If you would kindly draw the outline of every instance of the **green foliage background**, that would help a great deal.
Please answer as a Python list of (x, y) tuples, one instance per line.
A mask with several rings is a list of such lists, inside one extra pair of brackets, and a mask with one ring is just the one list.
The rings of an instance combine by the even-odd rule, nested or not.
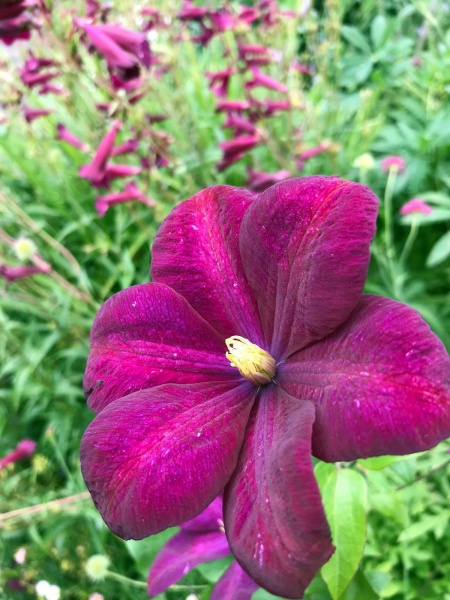
[[(6, 454), (25, 436), (39, 442), (33, 459), (0, 471), (0, 594), (2, 598), (35, 598), (34, 583), (41, 578), (61, 586), (63, 600), (84, 600), (95, 590), (108, 599), (146, 599), (145, 580), (153, 557), (172, 531), (138, 542), (124, 542), (109, 533), (88, 497), (79, 469), (78, 449), (82, 433), (92, 418), (81, 391), (90, 327), (95, 313), (106, 298), (127, 286), (148, 281), (151, 245), (159, 225), (174, 205), (205, 187), (220, 183), (245, 186), (247, 165), (264, 172), (287, 169), (296, 176), (295, 153), (329, 139), (333, 149), (308, 161), (301, 174), (335, 174), (370, 185), (381, 199), (380, 215), (366, 291), (398, 299), (417, 309), (449, 348), (450, 276), (450, 13), (447, 3), (403, 0), (317, 1), (298, 19), (284, 19), (272, 30), (249, 29), (245, 39), (281, 50), (283, 60), (268, 71), (289, 86), (290, 100), (299, 108), (265, 121), (266, 143), (221, 174), (214, 168), (221, 155), (217, 144), (227, 138), (204, 72), (224, 68), (224, 45), (236, 56), (236, 38), (230, 31), (214, 39), (207, 48), (174, 40), (183, 26), (174, 18), (182, 2), (153, 2), (171, 23), (151, 43), (171, 69), (160, 79), (147, 77), (145, 98), (132, 106), (123, 95), (108, 93), (104, 60), (88, 53), (71, 32), (69, 5), (83, 14), (82, 3), (53, 2), (53, 25), (46, 28), (38, 52), (59, 59), (67, 97), (41, 96), (22, 87), (8, 55), (0, 76), (0, 103), (8, 119), (0, 128), (0, 262), (18, 264), (7, 236), (32, 238), (43, 258), (52, 264), (54, 271), (0, 287), (0, 455)], [(397, 600), (450, 600), (450, 555), (448, 443), (444, 442), (432, 451), (412, 457), (365, 460), (353, 464), (315, 465), (335, 539), (341, 540), (339, 557), (316, 577), (305, 596), (308, 600), (370, 600), (382, 597)], [(100, 220), (94, 209), (95, 190), (77, 174), (86, 157), (81, 151), (55, 140), (55, 125), (60, 122), (95, 149), (112, 121), (94, 108), (96, 102), (109, 101), (124, 125), (119, 142), (142, 127), (147, 112), (170, 116), (157, 128), (171, 135), (170, 167), (153, 170), (138, 183), (158, 203), (154, 210), (140, 204), (117, 205)], [(206, 600), (226, 561), (198, 568), (186, 577), (182, 586), (166, 592), (166, 599), (182, 600), (193, 590)], [(109, 556), (112, 575), (96, 583), (84, 574), (85, 561), (95, 553)], [(138, 28), (140, 4), (115, 1), (111, 18), (132, 29)], [(17, 88), (33, 106), (53, 109), (52, 115), (27, 124), (17, 104)], [(431, 215), (398, 216), (401, 205), (418, 196), (434, 207)], [(379, 160), (394, 153), (406, 160), (406, 172), (390, 178), (380, 169)], [(288, 70), (292, 58), (313, 66), (316, 74), (311, 78)], [(375, 162), (372, 169), (357, 168), (355, 159), (370, 152)], [(26, 583), (21, 596), (4, 586), (15, 577)], [(27, 547), (27, 561), (20, 567), (12, 555), (21, 546)], [(230, 97), (241, 98), (244, 81), (233, 81)], [(300, 11), (303, 4), (288, 0), (279, 3), (285, 9)], [(274, 598), (261, 590), (254, 595), (255, 600)]]

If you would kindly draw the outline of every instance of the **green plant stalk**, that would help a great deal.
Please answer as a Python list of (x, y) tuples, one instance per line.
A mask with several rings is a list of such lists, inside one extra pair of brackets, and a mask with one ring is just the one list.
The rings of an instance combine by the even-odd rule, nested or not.
[(395, 263), (395, 249), (393, 241), (392, 205), (392, 201), (394, 193), (395, 185), (398, 172), (398, 167), (395, 165), (390, 167), (384, 195), (383, 209), (384, 223), (384, 238), (388, 268), (390, 276), (393, 294), (395, 298), (400, 299), (401, 295), (401, 287), (397, 275)]
[(413, 215), (413, 216), (409, 233), (404, 245), (399, 261), (401, 265), (405, 264), (409, 256), (418, 233), (420, 225), (417, 215)]

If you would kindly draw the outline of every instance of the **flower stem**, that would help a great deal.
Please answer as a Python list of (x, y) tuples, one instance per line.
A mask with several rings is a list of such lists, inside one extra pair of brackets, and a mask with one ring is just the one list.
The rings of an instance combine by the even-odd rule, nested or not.
[(111, 571), (107, 571), (106, 576), (108, 578), (115, 580), (124, 584), (131, 585), (135, 587), (147, 589), (147, 583), (142, 581), (137, 581), (120, 574)]
[(409, 256), (413, 245), (418, 233), (419, 227), (419, 220), (417, 215), (412, 215), (411, 227), (400, 257), (400, 264), (404, 264)]

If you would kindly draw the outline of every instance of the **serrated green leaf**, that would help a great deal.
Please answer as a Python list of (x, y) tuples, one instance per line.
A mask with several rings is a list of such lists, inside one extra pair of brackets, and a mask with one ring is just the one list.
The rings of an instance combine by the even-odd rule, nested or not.
[(410, 541), (422, 536), (429, 531), (436, 529), (440, 530), (447, 525), (450, 515), (448, 511), (444, 511), (437, 515), (429, 515), (425, 517), (418, 522), (411, 525), (405, 529), (403, 531), (399, 536), (398, 540), (402, 542)]
[(341, 29), (341, 34), (351, 45), (360, 50), (365, 54), (371, 54), (371, 47), (366, 39), (357, 28), (343, 25)]
[(339, 599), (356, 573), (363, 554), (366, 536), (366, 514), (367, 489), (365, 480), (361, 474), (351, 469), (335, 469), (335, 475), (328, 478), (322, 491), (322, 497), (327, 518), (331, 529), (333, 542), (336, 548), (335, 552), (329, 562), (322, 567), (321, 573), (334, 600)]

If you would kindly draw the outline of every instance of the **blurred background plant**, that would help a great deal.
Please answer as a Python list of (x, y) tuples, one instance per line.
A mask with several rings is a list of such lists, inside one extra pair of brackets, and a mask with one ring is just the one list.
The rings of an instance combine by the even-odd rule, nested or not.
[[(450, 276), (450, 7), (445, 2), (350, 0), (173, 1), (134, 2), (25, 0), (0, 2), (0, 395), (0, 592), (1, 598), (146, 599), (146, 578), (153, 559), (175, 530), (138, 542), (122, 542), (107, 530), (89, 498), (80, 474), (78, 452), (81, 435), (92, 417), (81, 391), (91, 323), (99, 306), (110, 295), (130, 285), (148, 281), (151, 245), (159, 225), (174, 205), (206, 186), (223, 183), (249, 187), (257, 194), (284, 177), (331, 173), (370, 185), (380, 198), (380, 218), (366, 291), (392, 297), (416, 307), (449, 348)], [(334, 534), (359, 519), (360, 550), (341, 545), (350, 557), (337, 576), (325, 569), (312, 583), (305, 597), (311, 600), (384, 598), (450, 600), (450, 568), (448, 442), (431, 451), (408, 459), (379, 458), (346, 465), (316, 467), (322, 485), (338, 485), (348, 470), (363, 476), (347, 481), (368, 490), (366, 510), (352, 513), (347, 495), (335, 492), (333, 509), (344, 504)], [(230, 562), (228, 558), (200, 565), (160, 597), (169, 599), (206, 598)], [(274, 597), (259, 589), (252, 598), (262, 600)]]

